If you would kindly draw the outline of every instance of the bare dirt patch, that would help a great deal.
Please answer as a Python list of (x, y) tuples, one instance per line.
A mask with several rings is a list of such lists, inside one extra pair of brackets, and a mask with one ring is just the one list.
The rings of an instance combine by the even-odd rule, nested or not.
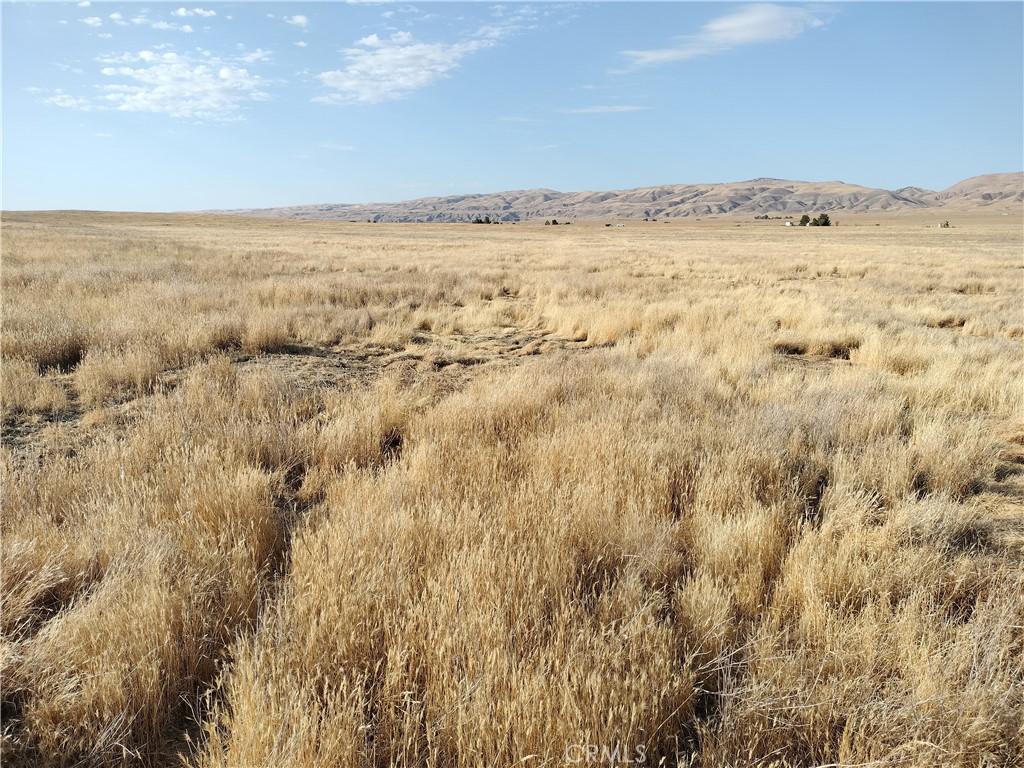
[(233, 359), (242, 369), (268, 368), (282, 374), (299, 388), (305, 390), (327, 387), (351, 387), (368, 384), (381, 375), (389, 372), (404, 371), (420, 376), (438, 375), (456, 389), (481, 370), (518, 364), (525, 357), (571, 352), (582, 352), (588, 349), (583, 342), (558, 336), (547, 330), (510, 327), (472, 334), (458, 333), (443, 335), (421, 330), (415, 332), (410, 345), (399, 350), (367, 343), (320, 347), (296, 344), (287, 345), (282, 350), (254, 355), (239, 355)]

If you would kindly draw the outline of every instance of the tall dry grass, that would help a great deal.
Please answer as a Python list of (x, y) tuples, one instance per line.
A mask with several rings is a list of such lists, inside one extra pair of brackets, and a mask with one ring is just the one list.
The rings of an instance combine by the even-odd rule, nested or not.
[(35, 216), (5, 220), (3, 286), (2, 690), (4, 762), (13, 765), (369, 766), (618, 764), (1011, 766), (1024, 760), (1024, 506), (1022, 495), (1020, 227), (775, 229), (708, 224), (627, 229), (365, 226), (181, 218)]

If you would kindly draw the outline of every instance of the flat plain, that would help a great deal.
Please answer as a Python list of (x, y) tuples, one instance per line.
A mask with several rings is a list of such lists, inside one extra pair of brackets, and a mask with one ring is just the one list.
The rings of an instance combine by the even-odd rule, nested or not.
[(5, 766), (557, 766), (583, 763), (717, 766), (1009, 766), (1024, 763), (1024, 272), (1021, 217), (957, 213), (951, 229), (937, 228), (937, 214), (838, 216), (840, 227), (798, 228), (745, 219), (558, 226), (360, 224), (159, 214), (7, 213), (2, 228), (2, 746)]

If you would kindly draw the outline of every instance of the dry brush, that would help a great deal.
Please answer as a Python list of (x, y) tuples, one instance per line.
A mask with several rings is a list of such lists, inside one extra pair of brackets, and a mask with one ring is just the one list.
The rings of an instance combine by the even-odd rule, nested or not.
[(370, 766), (561, 765), (587, 759), (692, 765), (1013, 765), (1024, 759), (1024, 541), (1020, 228), (988, 226), (937, 232), (905, 226), (793, 232), (709, 224), (628, 229), (365, 226), (179, 217), (8, 216), (3, 229), (3, 275), (2, 750), (9, 765)]

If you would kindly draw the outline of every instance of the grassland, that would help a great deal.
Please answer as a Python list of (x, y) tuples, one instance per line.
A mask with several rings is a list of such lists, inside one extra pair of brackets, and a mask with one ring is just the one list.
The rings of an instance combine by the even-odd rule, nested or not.
[(2, 233), (2, 747), (5, 766), (548, 766), (629, 763), (702, 766), (1009, 766), (1024, 763), (1024, 342), (1022, 237), (1019, 216), (935, 230), (914, 219), (852, 220), (835, 229), (786, 229), (773, 222), (637, 223), (624, 227), (358, 225), (178, 216), (5, 214)]

